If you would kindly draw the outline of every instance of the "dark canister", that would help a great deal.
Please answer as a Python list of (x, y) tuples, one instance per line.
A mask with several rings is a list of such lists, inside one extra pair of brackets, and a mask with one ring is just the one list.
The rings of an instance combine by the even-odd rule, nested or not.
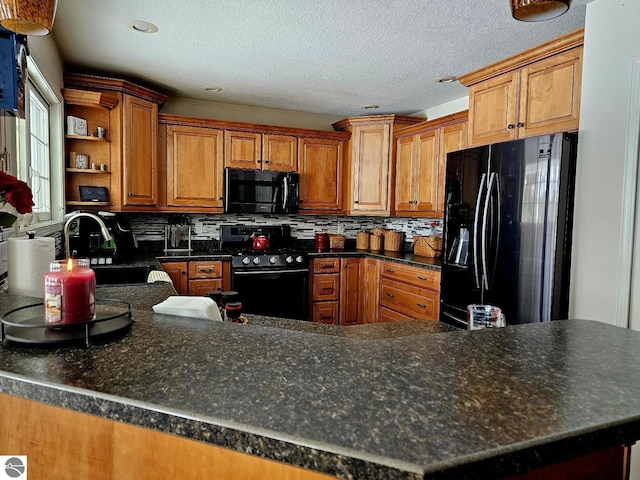
[(329, 237), (327, 233), (323, 233), (319, 232), (321, 233), (315, 233), (314, 241), (315, 243), (315, 248), (318, 250), (327, 250), (329, 247)]
[(240, 300), (238, 291), (224, 291), (222, 292), (221, 293), (221, 304), (223, 308), (227, 303), (235, 302), (237, 302)]
[(230, 302), (225, 305), (226, 321), (238, 321), (242, 313), (242, 302)]

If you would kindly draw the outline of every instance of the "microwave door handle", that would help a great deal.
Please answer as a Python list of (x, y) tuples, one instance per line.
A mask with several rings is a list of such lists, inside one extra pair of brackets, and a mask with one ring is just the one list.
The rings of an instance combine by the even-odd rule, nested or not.
[(229, 209), (229, 200), (230, 194), (229, 196), (230, 189), (229, 191), (230, 181), (230, 172), (227, 170), (225, 170), (225, 177), (224, 198), (223, 203), (224, 201), (224, 210), (226, 213)]
[(286, 208), (288, 200), (288, 183), (287, 176), (283, 176), (283, 191), (284, 189), (283, 198), (283, 208), (286, 212)]

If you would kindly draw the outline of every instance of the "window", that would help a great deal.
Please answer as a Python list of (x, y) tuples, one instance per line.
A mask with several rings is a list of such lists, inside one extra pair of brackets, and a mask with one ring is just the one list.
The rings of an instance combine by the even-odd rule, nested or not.
[(28, 98), (27, 119), (29, 126), (29, 158), (27, 174), (32, 191), (35, 205), (33, 209), (34, 216), (38, 221), (51, 220), (51, 193), (49, 133), (50, 118), (49, 113), (49, 106), (41, 94), (29, 81), (26, 89)]
[(63, 136), (62, 114), (63, 110), (62, 101), (55, 93), (31, 58), (28, 57), (28, 81), (25, 87), (25, 120), (16, 119), (16, 157), (17, 177), (27, 183), (31, 188), (35, 205), (33, 209), (33, 217), (30, 225), (25, 229), (37, 231), (39, 235), (47, 235), (59, 231), (64, 213), (64, 165), (62, 148)]

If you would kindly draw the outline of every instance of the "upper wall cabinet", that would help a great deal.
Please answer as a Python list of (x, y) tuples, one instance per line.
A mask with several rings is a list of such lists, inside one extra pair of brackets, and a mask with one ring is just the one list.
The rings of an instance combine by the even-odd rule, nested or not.
[(299, 138), (298, 142), (300, 181), (300, 202), (299, 207), (300, 213), (339, 213), (342, 209), (342, 202), (343, 150), (344, 140), (325, 138)]
[[(108, 187), (109, 201), (99, 205), (103, 208), (108, 207), (112, 210), (156, 210), (158, 203), (157, 135), (158, 106), (165, 102), (166, 96), (157, 92), (121, 79), (81, 74), (64, 74), (66, 115), (76, 116), (87, 120), (88, 126), (87, 135), (82, 138), (75, 138), (67, 133), (66, 158), (71, 171), (67, 170), (67, 206), (71, 208), (92, 206), (97, 204), (79, 202), (75, 190), (80, 184)], [(104, 108), (98, 103), (98, 108), (78, 102), (82, 94), (73, 92), (84, 92), (85, 99), (93, 95), (109, 100), (108, 115), (103, 112)], [(87, 164), (91, 167), (95, 164), (96, 170), (103, 173), (89, 177), (75, 161), (79, 152), (88, 155)], [(98, 136), (96, 127), (104, 127), (104, 137)], [(90, 178), (90, 183), (83, 183)]]
[(395, 216), (438, 217), (443, 215), (446, 157), (447, 153), (465, 148), (466, 142), (467, 112), (465, 111), (431, 121), (427, 121), (401, 130), (395, 136), (396, 150), (395, 199), (394, 210)]
[(390, 215), (395, 177), (395, 167), (392, 162), (395, 157), (395, 144), (392, 140), (397, 129), (422, 122), (423, 119), (393, 115), (377, 115), (362, 117), (350, 117), (333, 124), (334, 130), (351, 132), (350, 144), (346, 155), (344, 188), (345, 208), (347, 214), (356, 215), (367, 215), (386, 216)]
[(474, 146), (557, 132), (578, 130), (579, 106), (581, 90), (583, 30), (579, 30), (474, 72), (459, 77), (460, 83), (469, 87), (469, 114), (468, 145)]
[(282, 171), (297, 171), (298, 167), (297, 146), (297, 137), (290, 135), (272, 134), (227, 130), (225, 134), (225, 167)]

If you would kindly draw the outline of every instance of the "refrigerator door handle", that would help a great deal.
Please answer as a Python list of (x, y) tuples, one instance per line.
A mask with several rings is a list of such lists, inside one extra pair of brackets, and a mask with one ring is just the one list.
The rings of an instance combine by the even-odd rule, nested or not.
[(478, 255), (478, 247), (477, 243), (479, 231), (480, 207), (486, 178), (486, 174), (483, 173), (481, 178), (480, 185), (478, 189), (475, 212), (473, 234), (473, 254), (474, 272), (476, 288), (481, 289), (481, 279), (479, 270)]
[(493, 189), (497, 184), (497, 174), (493, 172), (490, 174), (483, 214), (482, 233), (481, 241), (482, 243), (482, 264), (483, 270), (482, 281), (485, 290), (489, 290), (489, 272), (487, 264), (487, 231), (489, 207), (491, 206)]

